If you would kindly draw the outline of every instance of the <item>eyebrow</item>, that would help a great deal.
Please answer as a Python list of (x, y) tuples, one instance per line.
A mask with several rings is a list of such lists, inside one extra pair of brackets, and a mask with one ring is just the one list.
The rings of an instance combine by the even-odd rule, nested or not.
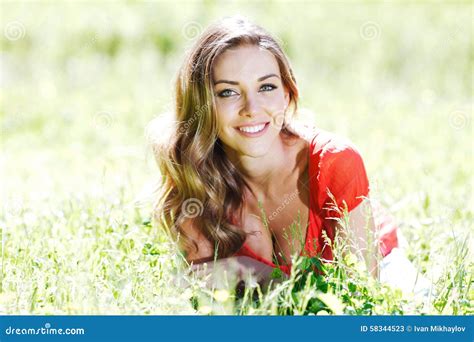
[[(239, 82), (227, 80), (220, 80), (216, 82), (214, 82), (214, 86), (215, 85), (222, 83), (226, 83), (234, 85), (238, 85), (239, 83)], [(258, 82), (260, 82), (271, 77), (275, 77), (280, 78), (278, 75), (274, 74), (270, 74), (263, 76), (257, 79)]]

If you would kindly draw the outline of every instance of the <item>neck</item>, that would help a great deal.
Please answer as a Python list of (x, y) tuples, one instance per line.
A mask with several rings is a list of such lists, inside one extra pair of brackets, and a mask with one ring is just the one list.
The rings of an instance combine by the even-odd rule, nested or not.
[(241, 173), (244, 179), (250, 188), (250, 192), (258, 199), (265, 197), (271, 196), (276, 193), (278, 189), (286, 178), (293, 173), (294, 169), (288, 165), (294, 161), (289, 161), (289, 151), (281, 139), (277, 139), (269, 151), (265, 155), (260, 157), (238, 156), (228, 152), (228, 156)]

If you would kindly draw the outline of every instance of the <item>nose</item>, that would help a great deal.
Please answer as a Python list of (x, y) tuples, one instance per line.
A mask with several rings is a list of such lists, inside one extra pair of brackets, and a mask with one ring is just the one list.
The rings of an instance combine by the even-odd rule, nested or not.
[(256, 96), (252, 96), (251, 94), (247, 94), (245, 97), (244, 102), (245, 100), (244, 105), (240, 112), (241, 117), (242, 116), (246, 116), (250, 117), (257, 116), (260, 110), (260, 105)]

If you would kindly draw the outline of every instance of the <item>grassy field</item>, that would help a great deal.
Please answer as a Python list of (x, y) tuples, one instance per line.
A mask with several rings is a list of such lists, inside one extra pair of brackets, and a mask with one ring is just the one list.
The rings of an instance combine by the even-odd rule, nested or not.
[[(441, 3), (430, 2), (377, 4), (365, 1), (336, 3), (236, 2), (223, 6), (220, 2), (66, 3), (1, 2), (1, 92), (0, 96), (2, 207), (1, 217), (0, 314), (312, 314), (334, 313), (367, 314), (472, 314), (474, 301), (472, 228), (473, 216), (473, 38), (471, 2)], [(172, 82), (185, 50), (212, 20), (238, 13), (246, 15), (278, 36), (291, 60), (302, 96), (301, 106), (313, 112), (320, 127), (349, 137), (362, 152), (372, 186), (372, 196), (380, 200), (395, 216), (407, 241), (407, 256), (434, 285), (437, 295), (424, 304), (371, 280), (361, 272), (347, 271), (353, 261), (342, 259), (321, 277), (295, 272), (296, 276), (256, 301), (247, 294), (236, 302), (232, 291), (206, 291), (197, 279), (176, 276), (181, 262), (158, 227), (150, 225), (150, 210), (159, 177), (145, 134), (148, 123), (172, 107)], [(305, 269), (312, 260), (300, 260), (300, 268)]]

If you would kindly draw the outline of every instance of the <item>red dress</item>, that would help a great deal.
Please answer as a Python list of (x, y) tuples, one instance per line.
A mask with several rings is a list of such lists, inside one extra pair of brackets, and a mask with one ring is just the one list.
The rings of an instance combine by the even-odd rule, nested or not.
[[(334, 234), (335, 220), (330, 218), (339, 217), (338, 211), (334, 209), (334, 200), (329, 196), (328, 191), (332, 194), (339, 208), (344, 209), (346, 204), (349, 212), (362, 202), (369, 194), (369, 184), (363, 161), (355, 146), (349, 141), (332, 133), (323, 130), (317, 129), (310, 143), (309, 172), (310, 206), (305, 243), (301, 255), (312, 257), (320, 256), (324, 259), (332, 260), (333, 256), (330, 247), (324, 240), (323, 230), (329, 238), (333, 240)], [(398, 244), (396, 232), (397, 227), (389, 213), (378, 205), (373, 205), (373, 212), (375, 224), (378, 229), (379, 243), (381, 254), (385, 257)], [(271, 261), (259, 256), (244, 243), (235, 256), (248, 256), (273, 267), (278, 267), (286, 273), (290, 273), (291, 265), (276, 265)]]

